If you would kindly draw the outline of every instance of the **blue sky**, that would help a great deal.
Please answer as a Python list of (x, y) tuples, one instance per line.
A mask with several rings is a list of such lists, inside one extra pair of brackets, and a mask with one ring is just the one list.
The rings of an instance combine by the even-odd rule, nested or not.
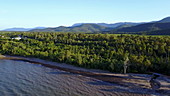
[(65, 26), (69, 26), (75, 23), (105, 23), (126, 22), (143, 22), (159, 20), (165, 17), (170, 16), (170, 0), (0, 0), (0, 29), (3, 29), (13, 27), (27, 27), (25, 28), (41, 26), (50, 27), (56, 27), (61, 25)]

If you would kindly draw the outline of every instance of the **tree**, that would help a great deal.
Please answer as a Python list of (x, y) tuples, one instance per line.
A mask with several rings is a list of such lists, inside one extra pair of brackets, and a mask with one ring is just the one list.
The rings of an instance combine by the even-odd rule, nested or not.
[(123, 67), (124, 67), (124, 74), (126, 74), (128, 65), (129, 59), (127, 56), (126, 59), (125, 59)]

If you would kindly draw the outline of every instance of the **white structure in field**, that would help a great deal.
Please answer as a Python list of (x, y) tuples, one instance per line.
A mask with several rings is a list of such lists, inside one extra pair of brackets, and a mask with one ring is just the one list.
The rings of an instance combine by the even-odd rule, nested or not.
[(0, 37), (4, 38), (3, 34), (2, 36), (1, 34)]
[(15, 37), (10, 39), (14, 39), (19, 40), (23, 38), (20, 37)]

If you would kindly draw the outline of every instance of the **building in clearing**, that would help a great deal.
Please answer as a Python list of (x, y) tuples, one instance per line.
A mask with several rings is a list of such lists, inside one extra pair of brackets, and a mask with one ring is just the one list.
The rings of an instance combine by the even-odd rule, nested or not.
[(2, 36), (1, 34), (0, 37), (4, 38), (3, 34)]
[(20, 37), (14, 37), (12, 38), (11, 39), (19, 40), (23, 38)]

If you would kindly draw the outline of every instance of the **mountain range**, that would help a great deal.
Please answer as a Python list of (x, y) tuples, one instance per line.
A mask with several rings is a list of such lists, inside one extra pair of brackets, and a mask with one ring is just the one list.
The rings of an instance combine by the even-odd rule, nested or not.
[(98, 32), (107, 31), (121, 27), (124, 28), (124, 27), (128, 27), (138, 25), (143, 23), (139, 23), (125, 22), (121, 22), (119, 23), (110, 24), (104, 23), (78, 23), (71, 25), (73, 26), (67, 27), (61, 26), (53, 28), (39, 29), (34, 29), (29, 31), (40, 32), (93, 32), (91, 33)]
[(109, 24), (105, 23), (76, 23), (71, 26), (72, 27), (81, 26), (79, 25), (88, 24), (94, 24), (102, 26), (107, 27), (115, 28), (121, 26), (122, 25), (126, 25), (126, 24), (134, 26), (140, 24), (140, 23), (126, 22), (120, 22), (118, 23)]
[(166, 30), (166, 33), (170, 28), (170, 17), (166, 17), (168, 18), (165, 18), (159, 21), (151, 22), (146, 23), (137, 25), (135, 26), (127, 27), (119, 28), (107, 31), (109, 32), (107, 33), (142, 33), (142, 32), (146, 33), (157, 32), (155, 33), (160, 32), (161, 32), (162, 29), (162, 31)]
[(29, 31), (40, 32), (91, 32), (102, 31), (106, 29), (107, 27), (102, 26), (95, 24), (81, 24), (83, 25), (72, 27), (66, 27), (62, 26), (53, 28), (39, 29), (35, 29)]
[(2, 31), (23, 31), (40, 32), (82, 32), (99, 33), (113, 33), (117, 34), (124, 33), (138, 33), (153, 34), (157, 34), (161, 32), (165, 34), (165, 35), (170, 33), (170, 17), (166, 17), (161, 20), (152, 22), (132, 23), (134, 22), (122, 22), (110, 24), (104, 23), (79, 23), (73, 24), (73, 25), (69, 27), (61, 26), (52, 28), (48, 27), (47, 28), (45, 27), (27, 28), (12, 28), (4, 30)]
[(163, 23), (159, 23), (158, 22), (154, 23), (150, 23), (142, 24), (130, 27), (126, 27), (118, 29), (113, 30), (111, 31), (120, 32), (140, 32), (153, 31), (162, 30), (170, 28), (170, 22)]
[(45, 29), (47, 27), (37, 27), (33, 28), (10, 28), (2, 30), (3, 31), (29, 31), (35, 29)]

